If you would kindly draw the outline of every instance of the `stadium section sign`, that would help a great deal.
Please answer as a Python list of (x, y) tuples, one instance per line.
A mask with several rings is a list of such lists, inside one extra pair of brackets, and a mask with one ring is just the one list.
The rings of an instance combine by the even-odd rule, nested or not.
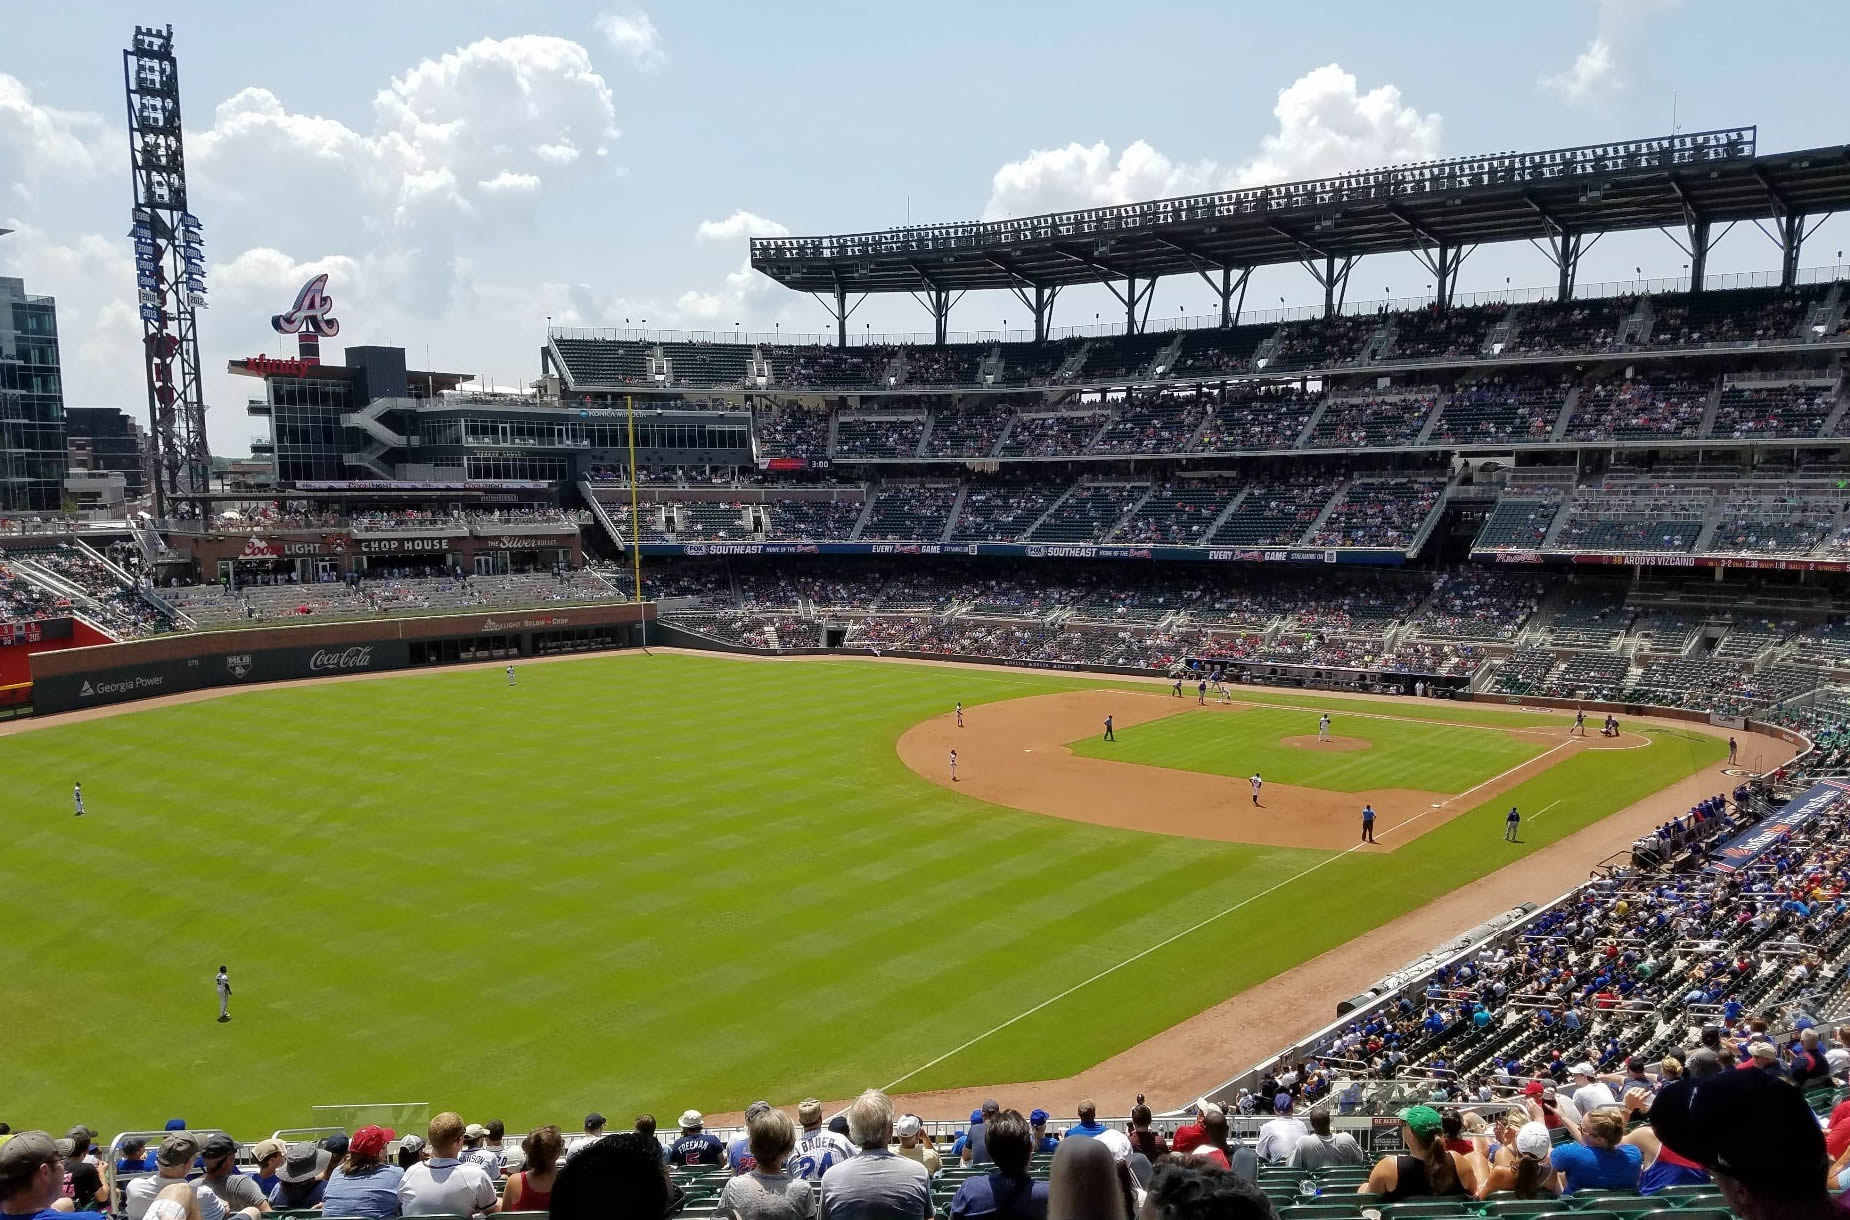
[(1799, 830), (1827, 812), (1850, 803), (1850, 780), (1823, 780), (1786, 804), (1781, 811), (1724, 844), (1717, 854), (1718, 858), (1711, 871), (1723, 873), (1733, 873), (1745, 868), (1786, 836)]

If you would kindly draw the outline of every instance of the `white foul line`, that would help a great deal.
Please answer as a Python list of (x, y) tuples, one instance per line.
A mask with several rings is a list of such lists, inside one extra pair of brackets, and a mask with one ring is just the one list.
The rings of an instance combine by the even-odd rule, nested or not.
[(1545, 807), (1540, 811), (1530, 817), (1531, 822), (1540, 818), (1540, 816), (1560, 803), (1559, 798)]
[[(1095, 982), (1281, 889), (1360, 849), (1364, 844), (1357, 843), (1243, 900), (1101, 971), (1030, 1008), (988, 1029), (942, 1055), (912, 1070), (882, 1087), (882, 1092), (890, 1092), (898, 1085), (957, 1055), (993, 1035), (1039, 1012)], [(1401, 821), (1385, 833), (1390, 833), (1424, 817), (1425, 812)]]

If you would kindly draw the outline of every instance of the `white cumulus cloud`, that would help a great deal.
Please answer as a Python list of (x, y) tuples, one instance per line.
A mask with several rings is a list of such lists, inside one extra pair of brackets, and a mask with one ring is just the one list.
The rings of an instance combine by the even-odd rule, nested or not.
[(635, 10), (624, 13), (611, 12), (600, 15), (595, 22), (596, 27), (613, 49), (628, 59), (640, 70), (651, 71), (660, 68), (667, 58), (658, 29), (646, 12)]
[(36, 102), (29, 87), (15, 77), (0, 72), (0, 183), (10, 188), (19, 198), (30, 199), (37, 184), (48, 177), (85, 179), (95, 176), (110, 153), (121, 154), (122, 146), (99, 114), (54, 108)]
[(1140, 139), (1116, 154), (1103, 142), (1037, 150), (996, 170), (983, 218), (990, 219), (1110, 205), (1243, 186), (1285, 182), (1327, 174), (1435, 158), (1442, 144), (1442, 117), (1420, 112), (1390, 83), (1362, 92), (1355, 76), (1333, 63), (1309, 71), (1279, 92), (1273, 111), (1277, 126), (1261, 140), (1259, 150), (1244, 161), (1226, 165), (1210, 158), (1192, 162), (1175, 160)]
[(1538, 83), (1541, 88), (1576, 106), (1596, 105), (1608, 101), (1626, 88), (1623, 68), (1624, 52), (1636, 38), (1647, 19), (1657, 12), (1675, 6), (1681, 0), (1598, 0), (1595, 34), (1566, 69), (1540, 76)]
[(700, 241), (732, 241), (758, 237), (787, 236), (790, 230), (779, 222), (763, 217), (744, 209), (740, 209), (721, 220), (702, 220), (697, 228), (696, 235)]

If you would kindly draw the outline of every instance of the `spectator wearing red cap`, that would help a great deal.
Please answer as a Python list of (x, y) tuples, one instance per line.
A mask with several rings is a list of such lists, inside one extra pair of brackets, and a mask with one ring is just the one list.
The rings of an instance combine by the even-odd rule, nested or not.
[(330, 1177), (323, 1199), (323, 1213), (329, 1216), (359, 1217), (369, 1220), (390, 1220), (401, 1215), (401, 1205), (397, 1191), (405, 1171), (385, 1161), (386, 1148), (397, 1135), (392, 1129), (369, 1125), (354, 1133), (349, 1139), (345, 1159)]

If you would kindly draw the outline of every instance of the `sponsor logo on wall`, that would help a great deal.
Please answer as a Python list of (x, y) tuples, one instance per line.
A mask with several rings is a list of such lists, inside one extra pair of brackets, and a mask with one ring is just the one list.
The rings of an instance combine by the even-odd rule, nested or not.
[(368, 645), (350, 647), (344, 650), (318, 650), (310, 657), (309, 668), (311, 673), (343, 672), (369, 669), (372, 664), (373, 646)]
[(251, 654), (232, 654), (225, 658), (227, 671), (235, 678), (241, 680), (245, 678), (251, 673), (253, 666)]

